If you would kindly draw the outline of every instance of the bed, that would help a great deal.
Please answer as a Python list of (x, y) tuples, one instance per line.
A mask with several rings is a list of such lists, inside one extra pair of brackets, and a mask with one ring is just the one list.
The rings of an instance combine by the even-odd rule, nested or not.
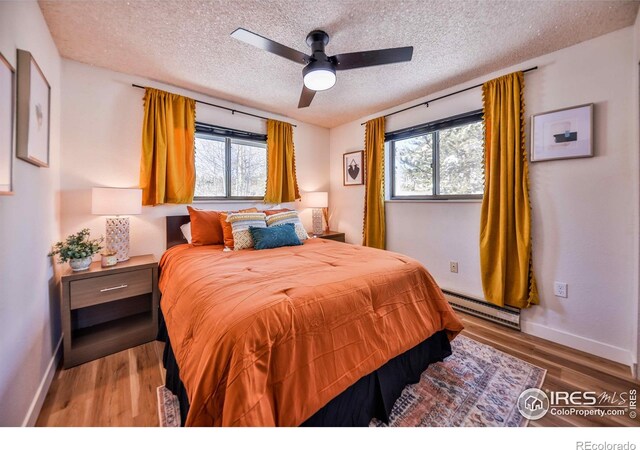
[(162, 332), (166, 340), (164, 360), (167, 371), (167, 385), (180, 399), (184, 426), (233, 426), (366, 425), (373, 416), (386, 422), (394, 402), (406, 384), (416, 382), (428, 365), (451, 355), (450, 342), (463, 327), (430, 275), (420, 263), (404, 255), (321, 239), (309, 239), (301, 246), (262, 250), (223, 251), (223, 246), (193, 246), (185, 243), (178, 228), (189, 220), (187, 216), (167, 217), (167, 249), (160, 262)]

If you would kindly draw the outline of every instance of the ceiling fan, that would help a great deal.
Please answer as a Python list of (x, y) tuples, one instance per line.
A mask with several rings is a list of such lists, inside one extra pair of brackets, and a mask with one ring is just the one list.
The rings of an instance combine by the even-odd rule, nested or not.
[(325, 52), (325, 47), (329, 42), (329, 37), (327, 33), (321, 30), (314, 30), (307, 35), (306, 42), (312, 51), (311, 55), (307, 55), (301, 52), (259, 35), (242, 28), (238, 28), (230, 34), (234, 38), (305, 66), (302, 71), (303, 75), (303, 88), (297, 108), (304, 108), (309, 106), (315, 95), (316, 91), (322, 91), (333, 87), (336, 81), (336, 71), (353, 69), (386, 64), (411, 61), (413, 50), (412, 46), (359, 52), (339, 54), (328, 57)]

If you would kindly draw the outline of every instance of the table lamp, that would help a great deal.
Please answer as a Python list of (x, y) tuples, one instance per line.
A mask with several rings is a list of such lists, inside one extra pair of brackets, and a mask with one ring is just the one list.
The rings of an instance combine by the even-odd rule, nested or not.
[(309, 207), (313, 208), (312, 222), (313, 226), (313, 235), (319, 235), (323, 233), (323, 214), (327, 220), (327, 228), (328, 226), (327, 208), (328, 206), (328, 192), (309, 192), (304, 194), (305, 196), (305, 204)]
[(92, 214), (99, 215), (116, 216), (106, 218), (106, 250), (116, 252), (118, 262), (129, 260), (129, 217), (121, 217), (124, 216), (141, 214), (142, 206), (142, 189), (115, 188), (92, 188)]

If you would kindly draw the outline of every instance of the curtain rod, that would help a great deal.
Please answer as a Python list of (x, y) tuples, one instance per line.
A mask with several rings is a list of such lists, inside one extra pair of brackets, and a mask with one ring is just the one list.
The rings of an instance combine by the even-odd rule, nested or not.
[[(219, 105), (199, 100), (196, 99), (195, 102), (222, 109), (229, 111), (233, 114), (237, 113), (257, 118), (265, 120), (269, 120), (269, 118), (249, 113)], [(135, 84), (132, 84), (132, 86), (138, 88), (145, 89), (147, 87)], [(294, 127), (298, 127), (294, 124), (290, 124)]]
[[(425, 105), (428, 107), (430, 103), (470, 90), (481, 86), (485, 83), (481, 83), (473, 86), (450, 93), (415, 105), (406, 108), (384, 115), (385, 118), (405, 111)], [(537, 69), (539, 67), (535, 66), (528, 69), (522, 70), (523, 74)], [(365, 123), (361, 123), (361, 126), (366, 124)]]

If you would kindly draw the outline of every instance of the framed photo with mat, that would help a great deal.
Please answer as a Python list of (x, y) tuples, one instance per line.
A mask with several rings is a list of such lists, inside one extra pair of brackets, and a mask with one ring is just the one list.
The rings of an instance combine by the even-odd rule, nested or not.
[(51, 88), (43, 73), (30, 52), (18, 49), (17, 53), (18, 59), (17, 77), (18, 81), (17, 100), (17, 122), (16, 157), (40, 167), (49, 167), (50, 92)]
[(364, 151), (354, 151), (356, 152), (345, 153), (343, 156), (343, 186), (358, 185), (364, 185), (364, 178), (363, 157)]
[(593, 103), (577, 106), (533, 115), (531, 119), (531, 133), (532, 137), (530, 155), (531, 162), (564, 159), (593, 157)]
[(0, 195), (13, 195), (13, 172), (12, 170), (13, 162), (15, 111), (15, 70), (2, 54), (0, 54)]

